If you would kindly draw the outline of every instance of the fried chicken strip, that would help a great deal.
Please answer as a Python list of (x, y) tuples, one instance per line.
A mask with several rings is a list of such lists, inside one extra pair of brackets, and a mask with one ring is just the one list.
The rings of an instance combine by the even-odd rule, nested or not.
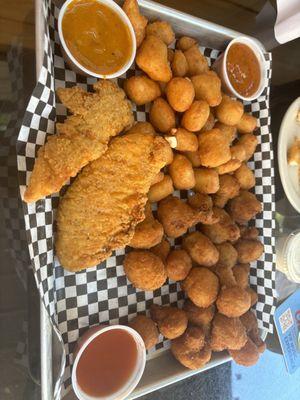
[(89, 93), (79, 87), (74, 87), (69, 89), (59, 88), (57, 93), (63, 103), (74, 115), (67, 118), (65, 122), (56, 124), (57, 134), (50, 136), (45, 144), (39, 151), (29, 183), (24, 195), (24, 201), (30, 203), (50, 194), (58, 192), (70, 177), (74, 177), (85, 165), (101, 156), (107, 149), (107, 145), (110, 138), (116, 135), (133, 123), (133, 116), (130, 104), (126, 99), (123, 90), (112, 82), (105, 80), (99, 80), (94, 86), (95, 93)]
[(95, 265), (109, 257), (113, 250), (123, 247), (131, 242), (136, 225), (145, 218), (144, 212), (148, 191), (157, 173), (166, 164), (170, 149), (169, 144), (162, 138), (150, 133), (135, 132), (113, 139), (106, 153), (88, 165), (80, 174), (68, 190), (59, 205), (57, 221), (58, 231), (56, 243), (56, 249), (59, 260), (64, 267), (72, 271), (77, 271)]

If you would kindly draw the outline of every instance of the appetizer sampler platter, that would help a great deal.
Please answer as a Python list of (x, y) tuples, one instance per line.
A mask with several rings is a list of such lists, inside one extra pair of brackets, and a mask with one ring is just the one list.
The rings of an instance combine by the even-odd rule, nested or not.
[[(25, 206), (25, 217), (29, 238), (30, 253), (33, 261), (37, 280), (42, 297), (52, 320), (62, 335), (66, 353), (66, 369), (61, 379), (66, 390), (70, 384), (70, 367), (72, 360), (72, 350), (74, 343), (87, 326), (107, 321), (113, 322), (127, 323), (128, 315), (132, 316), (149, 308), (151, 303), (181, 305), (184, 297), (178, 283), (168, 283), (152, 293), (136, 290), (125, 278), (122, 265), (124, 250), (119, 250), (107, 260), (105, 265), (75, 274), (62, 270), (57, 259), (53, 270), (53, 220), (58, 201), (58, 197), (52, 196), (33, 205)], [(259, 99), (245, 105), (245, 110), (259, 118), (259, 145), (254, 156), (254, 161), (250, 161), (249, 166), (255, 171), (256, 179), (255, 193), (263, 204), (263, 212), (256, 217), (255, 226), (260, 230), (260, 238), (265, 246), (265, 253), (259, 261), (251, 266), (250, 283), (258, 290), (259, 300), (256, 308), (260, 329), (272, 330), (271, 316), (274, 309), (274, 268), (272, 231), (273, 227), (274, 197), (272, 158), (272, 147), (269, 129), (270, 122), (268, 106), (269, 87)], [(55, 103), (53, 97), (53, 88), (70, 87), (77, 84), (90, 90), (95, 80), (84, 78), (70, 70), (64, 62), (57, 43), (57, 34), (53, 28), (59, 11), (54, 5), (46, 3), (44, 12), (49, 14), (50, 39), (45, 35), (46, 45), (55, 39), (53, 55), (50, 47), (46, 46), (44, 65), (34, 100), (29, 107), (24, 127), (32, 136), (23, 133), (18, 144), (19, 164), (20, 175), (23, 193), (26, 180), (26, 173), (32, 169), (35, 146), (43, 144), (47, 134), (54, 133), (54, 119), (56, 114), (57, 121), (63, 121), (67, 111), (60, 102)], [(169, 21), (178, 36), (189, 35), (197, 39), (201, 45), (201, 50), (211, 63), (225, 46), (226, 42), (239, 34), (147, 1), (140, 1), (141, 12), (150, 19), (160, 19)], [(168, 347), (168, 341), (161, 340), (154, 351), (150, 352), (151, 361), (148, 362), (144, 377), (132, 396), (135, 397), (198, 372), (186, 370), (174, 361), (168, 352), (163, 351)], [(149, 108), (142, 106), (134, 106), (134, 116), (137, 121), (149, 120)], [(228, 356), (218, 352), (203, 369), (210, 368), (228, 360)], [(36, 99), (46, 106), (37, 118)], [(269, 78), (271, 73), (270, 55), (266, 54)], [(126, 77), (132, 76), (136, 73), (133, 66)], [(178, 193), (184, 199), (187, 193)], [(124, 78), (119, 78), (121, 86)], [(35, 116), (30, 119), (30, 111)], [(24, 142), (31, 144), (24, 147)], [(45, 120), (47, 111), (49, 119)]]

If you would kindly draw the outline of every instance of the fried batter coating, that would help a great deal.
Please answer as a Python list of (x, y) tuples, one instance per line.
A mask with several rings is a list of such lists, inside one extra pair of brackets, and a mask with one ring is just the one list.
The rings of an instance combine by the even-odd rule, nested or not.
[(166, 95), (169, 103), (174, 110), (178, 112), (184, 112), (189, 109), (193, 102), (195, 95), (194, 88), (192, 82), (188, 78), (178, 77), (173, 77), (168, 83), (166, 89)]
[(237, 285), (238, 286), (244, 289), (247, 289), (249, 283), (250, 265), (248, 264), (238, 264), (233, 267), (233, 272)]
[(243, 264), (251, 262), (256, 260), (259, 259), (262, 254), (263, 254), (264, 248), (263, 244), (258, 240), (244, 239), (240, 239), (235, 245), (235, 247), (238, 253), (238, 262)]
[[(229, 161), (215, 168), (217, 173), (220, 175), (229, 174), (233, 172), (238, 169), (241, 165), (241, 161), (240, 161), (236, 159), (230, 159)], [(232, 149), (233, 148), (230, 148), (230, 153)]]
[(125, 255), (124, 262), (124, 271), (128, 279), (132, 284), (135, 288), (147, 291), (154, 290), (160, 288), (165, 282), (167, 277), (165, 268), (163, 263), (161, 259), (150, 251), (133, 251)]
[(159, 220), (162, 224), (164, 228), (166, 235), (172, 238), (176, 238), (183, 235), (189, 228), (197, 223), (199, 218), (199, 213), (188, 205), (179, 199), (172, 196), (170, 196), (159, 202), (158, 207), (157, 215)]
[(188, 69), (188, 64), (186, 58), (184, 54), (181, 50), (175, 50), (173, 59), (171, 65), (173, 76), (178, 77), (183, 77), (187, 75)]
[(238, 255), (236, 250), (230, 242), (225, 242), (220, 244), (216, 244), (216, 247), (219, 252), (219, 257), (218, 264), (225, 266), (225, 267), (232, 268), (237, 262)]
[(234, 242), (238, 240), (240, 235), (240, 231), (238, 227), (227, 213), (225, 210), (215, 207), (214, 210), (215, 215), (220, 219), (217, 223), (210, 225), (205, 225), (201, 226), (201, 230), (213, 243), (218, 244), (222, 243), (227, 241)]
[(196, 39), (186, 36), (184, 36), (177, 40), (176, 47), (177, 48), (184, 52), (185, 51), (192, 47), (193, 45), (197, 44), (197, 43)]
[(134, 234), (129, 244), (131, 247), (141, 249), (148, 249), (160, 243), (163, 237), (164, 231), (162, 226), (159, 221), (154, 218), (149, 206), (149, 210), (146, 215), (145, 219), (136, 226)]
[(195, 132), (200, 131), (206, 123), (210, 113), (210, 109), (208, 104), (206, 101), (200, 100), (195, 100), (191, 105), (185, 112), (183, 115), (181, 122), (182, 126), (186, 129), (190, 131)]
[(160, 243), (155, 246), (151, 248), (151, 252), (152, 252), (160, 258), (163, 262), (165, 265), (167, 257), (170, 251), (170, 244), (168, 240), (164, 238)]
[(136, 63), (142, 71), (144, 71), (149, 77), (155, 81), (168, 82), (172, 77), (172, 72), (169, 64), (168, 57), (168, 53), (166, 44), (159, 38), (153, 35), (148, 35), (143, 41), (141, 45), (137, 51), (136, 59)]
[(153, 102), (151, 107), (149, 115), (150, 115), (150, 121), (155, 128), (159, 131), (165, 133), (169, 131), (175, 127), (175, 114), (173, 110), (170, 106), (167, 101), (160, 97)]
[(231, 288), (223, 287), (218, 296), (216, 303), (219, 312), (224, 315), (230, 318), (238, 317), (248, 311), (251, 305), (251, 298), (248, 292), (240, 287), (236, 286)]
[(199, 307), (194, 304), (190, 299), (186, 299), (183, 308), (185, 311), (187, 315), (189, 323), (193, 325), (201, 327), (205, 329), (205, 327), (209, 326), (214, 316), (215, 312), (215, 307), (216, 306), (212, 305), (206, 308)]
[(200, 74), (209, 70), (208, 63), (206, 57), (201, 53), (197, 44), (196, 44), (184, 51), (184, 52), (188, 65), (188, 75), (190, 76), (194, 76)]
[[(148, 122), (137, 122), (126, 132), (129, 133), (137, 133), (142, 134), (140, 133), (146, 134), (150, 134), (155, 135), (156, 133), (153, 126)], [(172, 154), (172, 149), (170, 149), (171, 151)]]
[(162, 180), (156, 183), (152, 184), (152, 185), (149, 190), (148, 194), (148, 198), (151, 203), (160, 201), (170, 195), (174, 192), (173, 182), (171, 177), (168, 175), (164, 175)]
[(213, 351), (222, 351), (226, 349), (239, 350), (245, 345), (247, 341), (247, 337), (245, 328), (241, 322), (239, 318), (229, 318), (224, 315), (217, 313), (213, 319), (211, 335), (211, 347)]
[(71, 185), (59, 204), (57, 216), (57, 228), (56, 251), (61, 264), (69, 270), (75, 271), (96, 265), (110, 256), (113, 250), (124, 247), (131, 241), (136, 225), (144, 219), (144, 210), (150, 185), (154, 178), (165, 164), (170, 148), (166, 141), (160, 137), (147, 133), (133, 133), (118, 137), (111, 141), (109, 148), (106, 153), (86, 167)]
[(217, 167), (227, 162), (231, 159), (231, 155), (228, 141), (222, 132), (218, 129), (212, 129), (212, 130), (204, 132), (199, 135), (199, 146), (198, 150), (200, 159), (203, 166), (212, 168)]
[(186, 293), (193, 303), (199, 307), (208, 307), (215, 302), (218, 294), (219, 288), (219, 282), (217, 276), (207, 268), (195, 267), (190, 272), (186, 279), (183, 281), (182, 286), (183, 289)]
[(266, 348), (266, 346), (264, 342), (261, 338), (259, 334), (258, 324), (257, 319), (253, 312), (249, 310), (244, 314), (240, 317), (240, 319), (243, 325), (244, 325), (248, 336), (254, 343), (257, 346), (259, 353), (263, 353)]
[(233, 176), (226, 174), (223, 175), (219, 177), (219, 182), (220, 186), (218, 191), (212, 196), (213, 201), (215, 206), (222, 208), (226, 205), (227, 201), (235, 197), (239, 194), (240, 186), (238, 182)]
[(242, 240), (243, 239), (250, 239), (254, 240), (258, 238), (259, 234), (259, 233), (258, 229), (254, 227), (250, 227), (240, 226), (240, 231)]
[(204, 100), (208, 103), (210, 107), (215, 107), (219, 105), (222, 99), (221, 90), (221, 80), (214, 71), (208, 71), (201, 74), (194, 76), (192, 76), (191, 80), (194, 86), (196, 100)]
[(195, 180), (194, 171), (191, 163), (188, 158), (181, 154), (175, 154), (174, 158), (172, 162), (169, 167), (169, 173), (172, 179), (174, 185), (176, 189), (183, 190), (187, 190), (192, 189), (195, 185), (196, 181)]
[(24, 195), (24, 200), (28, 203), (36, 201), (47, 195), (58, 192), (70, 177), (74, 177), (89, 162), (98, 158), (107, 150), (108, 140), (133, 124), (133, 116), (130, 103), (125, 97), (124, 91), (111, 81), (105, 80), (99, 80), (94, 86), (95, 93), (89, 93), (79, 87), (67, 88), (58, 88), (57, 93), (62, 102), (74, 115), (68, 117), (65, 122), (56, 124), (57, 134), (50, 136), (44, 146), (40, 148), (29, 183)]
[(227, 209), (229, 214), (233, 220), (242, 225), (245, 224), (257, 214), (262, 211), (262, 206), (260, 202), (259, 202), (254, 194), (247, 191), (241, 191), (239, 195), (233, 199), (229, 201)]
[(146, 76), (142, 75), (140, 76), (133, 76), (125, 80), (124, 85), (124, 89), (127, 95), (135, 104), (139, 105), (143, 105), (152, 101), (161, 96), (161, 92), (160, 87), (157, 83)]
[(180, 281), (185, 279), (192, 267), (192, 261), (190, 257), (186, 251), (182, 249), (175, 249), (170, 252), (167, 258), (166, 265), (166, 269), (168, 278), (175, 281)]
[(165, 44), (169, 46), (175, 39), (175, 34), (170, 24), (166, 21), (155, 21), (153, 22), (148, 24), (146, 28), (146, 34), (148, 35), (152, 35), (156, 36), (162, 40)]
[(230, 144), (236, 139), (237, 135), (237, 130), (236, 126), (231, 126), (224, 124), (219, 121), (217, 121), (214, 126), (216, 128), (217, 128), (222, 131), (224, 135), (227, 139)]
[(218, 276), (221, 288), (222, 287), (228, 287), (226, 288), (232, 287), (237, 285), (235, 278), (233, 274), (233, 270), (232, 268), (220, 263), (217, 263), (213, 268), (212, 266), (212, 271)]
[(241, 119), (237, 125), (237, 130), (238, 128), (239, 133), (244, 134), (250, 133), (254, 131), (256, 129), (257, 125), (257, 119), (253, 116), (249, 114), (245, 113), (244, 112)]
[(160, 333), (165, 337), (169, 339), (174, 339), (182, 335), (185, 331), (187, 327), (188, 321), (186, 314), (184, 311), (174, 307), (168, 306), (160, 306), (155, 304), (151, 304), (150, 311), (151, 317), (153, 321), (157, 323)]
[(251, 366), (257, 363), (259, 359), (259, 352), (257, 347), (249, 337), (246, 343), (241, 349), (237, 350), (229, 350), (229, 353), (235, 362), (240, 365), (247, 366)]
[(258, 294), (251, 288), (249, 287), (245, 290), (250, 294), (251, 300), (251, 307), (252, 307), (257, 303), (258, 299)]
[(219, 253), (217, 249), (211, 241), (206, 236), (201, 233), (196, 231), (189, 234), (183, 239), (183, 248), (188, 252), (190, 256), (194, 261), (200, 265), (207, 267), (212, 266), (216, 264), (219, 258)]
[(133, 27), (135, 33), (137, 45), (138, 48), (144, 39), (146, 32), (146, 26), (148, 22), (147, 18), (141, 14), (140, 13), (138, 4), (137, 0), (125, 0), (123, 7), (124, 12), (126, 13)]
[[(179, 151), (188, 152), (195, 152), (198, 148), (198, 137), (193, 133), (185, 129), (180, 127), (181, 128), (176, 128), (172, 129), (169, 133), (171, 136), (165, 137), (172, 147)], [(171, 142), (174, 142), (174, 137), (176, 140), (176, 146), (172, 146)]]
[(213, 211), (213, 205), (211, 197), (209, 195), (200, 193), (196, 193), (194, 194), (189, 196), (188, 199), (188, 203), (190, 206), (198, 211), (198, 221), (203, 224), (212, 224), (218, 222), (218, 220)]
[(248, 161), (253, 155), (255, 151), (258, 141), (256, 136), (252, 134), (246, 134), (239, 138), (237, 143), (243, 145), (245, 149), (246, 153), (245, 161)]
[(217, 172), (212, 168), (195, 168), (194, 170), (195, 182), (196, 180), (194, 190), (201, 193), (208, 194), (216, 193), (219, 189), (219, 177)]
[(187, 368), (192, 369), (197, 369), (203, 367), (210, 360), (211, 356), (211, 350), (208, 344), (205, 343), (205, 338), (203, 330), (199, 327), (189, 327), (184, 334), (180, 337), (172, 341), (171, 346), (171, 351), (176, 359), (183, 365)]
[(142, 338), (145, 344), (145, 347), (147, 350), (154, 346), (158, 343), (159, 337), (159, 333), (155, 323), (149, 318), (143, 315), (138, 315), (130, 321), (129, 326), (138, 332)]
[(242, 163), (240, 167), (234, 172), (234, 176), (238, 182), (241, 188), (241, 189), (248, 190), (255, 186), (255, 178), (254, 174), (248, 166), (244, 163)]
[(208, 118), (206, 122), (200, 131), (200, 133), (202, 133), (209, 130), (213, 129), (213, 128), (215, 124), (215, 118), (212, 112), (210, 111)]
[(221, 103), (217, 106), (216, 111), (216, 116), (218, 120), (222, 123), (226, 125), (232, 126), (237, 125), (240, 121), (242, 117), (243, 113), (243, 104), (239, 101), (233, 99), (226, 95), (223, 95)]

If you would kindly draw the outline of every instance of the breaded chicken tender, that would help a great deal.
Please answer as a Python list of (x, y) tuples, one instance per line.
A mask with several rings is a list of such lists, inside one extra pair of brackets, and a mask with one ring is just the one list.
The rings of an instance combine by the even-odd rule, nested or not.
[(39, 151), (29, 183), (24, 195), (24, 200), (28, 203), (36, 201), (48, 195), (59, 191), (69, 178), (75, 176), (85, 165), (101, 156), (107, 150), (108, 140), (133, 124), (133, 116), (130, 103), (126, 100), (124, 91), (111, 81), (105, 80), (99, 80), (94, 86), (95, 93), (89, 93), (79, 87), (67, 88), (58, 88), (57, 93), (61, 101), (74, 115), (68, 117), (65, 122), (56, 124), (57, 134), (50, 135), (46, 143)]
[(160, 333), (164, 336), (169, 339), (173, 339), (178, 337), (182, 335), (185, 331), (187, 327), (188, 321), (186, 314), (184, 311), (174, 307), (166, 306), (161, 306), (154, 304), (149, 308), (152, 320), (157, 323)]
[(201, 230), (213, 243), (218, 244), (222, 243), (227, 241), (234, 242), (238, 240), (240, 235), (240, 231), (238, 227), (231, 218), (225, 210), (215, 207), (214, 212), (219, 219), (217, 223), (209, 225), (202, 225)]
[(190, 257), (187, 252), (183, 249), (175, 249), (170, 252), (167, 258), (166, 265), (166, 269), (168, 278), (175, 281), (180, 281), (185, 279), (192, 267), (192, 261)]
[(149, 23), (147, 27), (146, 28), (146, 34), (148, 35), (152, 35), (156, 36), (162, 40), (165, 44), (169, 46), (175, 39), (175, 34), (170, 24), (166, 21), (155, 21), (150, 23)]
[(160, 243), (163, 237), (164, 231), (162, 226), (159, 221), (154, 218), (149, 204), (146, 205), (147, 210), (145, 219), (136, 226), (134, 234), (129, 244), (131, 247), (141, 249), (148, 249)]
[(218, 310), (221, 314), (225, 315), (230, 318), (238, 317), (248, 311), (251, 305), (251, 298), (248, 292), (240, 287), (236, 286), (234, 287), (223, 287), (220, 292), (217, 299), (216, 303)]
[(211, 241), (206, 236), (201, 233), (196, 231), (189, 234), (183, 239), (183, 247), (188, 253), (192, 259), (194, 261), (200, 265), (207, 267), (212, 266), (216, 264), (219, 258), (219, 253), (217, 249)]
[(152, 35), (148, 35), (143, 41), (141, 45), (137, 51), (136, 59), (136, 63), (142, 71), (144, 71), (149, 77), (155, 81), (168, 82), (172, 77), (172, 73), (168, 59), (168, 53), (166, 44), (162, 40), (156, 36)]
[(165, 268), (163, 263), (161, 259), (150, 251), (133, 251), (125, 255), (124, 262), (124, 271), (128, 279), (132, 284), (135, 288), (147, 291), (152, 291), (161, 287), (165, 282), (167, 277)]
[(227, 209), (229, 214), (234, 221), (241, 225), (245, 224), (257, 214), (262, 211), (262, 204), (259, 202), (254, 194), (247, 191), (241, 191), (239, 195), (233, 199), (229, 201)]
[(129, 322), (129, 326), (138, 332), (141, 336), (145, 344), (145, 347), (147, 350), (155, 346), (158, 342), (159, 338), (159, 334), (158, 330), (154, 321), (147, 317), (143, 315), (138, 315)]
[(57, 216), (57, 230), (56, 249), (57, 255), (62, 265), (69, 270), (75, 271), (96, 265), (110, 256), (113, 250), (123, 247), (131, 242), (136, 225), (144, 219), (144, 210), (150, 185), (156, 175), (165, 164), (170, 147), (165, 140), (149, 133), (131, 133), (114, 139), (111, 143), (107, 152), (95, 161), (89, 164), (71, 185), (64, 196), (60, 201)]
[(172, 341), (171, 346), (171, 351), (176, 359), (183, 365), (187, 368), (192, 369), (197, 369), (203, 367), (207, 363), (208, 363), (211, 357), (211, 350), (208, 344), (205, 343), (205, 336), (203, 330), (199, 327), (189, 327), (184, 334), (180, 337)]
[(124, 89), (127, 95), (135, 104), (139, 105), (143, 105), (152, 101), (161, 96), (161, 92), (160, 87), (157, 83), (146, 76), (142, 75), (140, 76), (133, 76), (125, 80), (124, 85)]
[(262, 243), (258, 240), (244, 239), (240, 239), (235, 245), (238, 255), (238, 262), (243, 263), (248, 263), (256, 260), (259, 259), (262, 254), (264, 250), (264, 247)]
[(206, 328), (211, 322), (214, 316), (215, 312), (215, 307), (216, 306), (212, 305), (206, 308), (199, 307), (194, 304), (191, 300), (187, 299), (184, 304), (183, 308), (185, 311), (187, 315), (189, 323), (193, 325), (201, 327), (205, 330)]
[(207, 268), (195, 267), (190, 272), (186, 279), (183, 281), (182, 286), (183, 289), (186, 293), (193, 303), (199, 307), (208, 307), (215, 302), (218, 294), (219, 288), (219, 282), (217, 276)]
[(259, 352), (257, 347), (249, 337), (246, 343), (241, 349), (237, 350), (229, 350), (230, 355), (237, 364), (244, 366), (251, 366), (257, 363), (259, 359)]
[(199, 135), (199, 146), (198, 150), (201, 163), (203, 166), (212, 168), (217, 167), (227, 162), (231, 159), (231, 155), (228, 141), (224, 135), (220, 130), (215, 128), (209, 131), (204, 132)]
[(213, 351), (222, 351), (226, 349), (239, 350), (245, 345), (247, 341), (247, 337), (245, 328), (241, 322), (239, 318), (229, 318), (219, 313), (215, 315), (212, 323), (211, 340), (210, 344)]
[(159, 202), (158, 207), (157, 213), (159, 221), (161, 222), (164, 228), (166, 235), (172, 238), (176, 238), (183, 235), (189, 228), (198, 223), (199, 219), (199, 213), (181, 200), (172, 196), (170, 196)]
[(143, 40), (145, 36), (146, 32), (146, 26), (148, 22), (147, 18), (140, 13), (138, 4), (137, 0), (125, 0), (123, 7), (124, 12), (126, 13), (133, 27), (135, 33), (137, 45), (137, 47), (139, 47)]

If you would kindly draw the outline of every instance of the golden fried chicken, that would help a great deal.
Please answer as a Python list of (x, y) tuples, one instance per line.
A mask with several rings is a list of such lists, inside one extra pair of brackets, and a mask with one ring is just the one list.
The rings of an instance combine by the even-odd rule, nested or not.
[(67, 118), (63, 124), (56, 124), (57, 134), (50, 136), (45, 144), (39, 151), (30, 180), (28, 187), (24, 195), (24, 202), (33, 202), (45, 196), (59, 191), (69, 178), (74, 176), (89, 162), (98, 158), (107, 150), (107, 145), (110, 138), (116, 135), (133, 123), (133, 115), (129, 101), (125, 99), (125, 92), (112, 82), (105, 80), (99, 80), (94, 86), (95, 93), (89, 93), (79, 87), (74, 87), (69, 89), (59, 88), (57, 93), (64, 105), (74, 114)]
[(144, 210), (150, 185), (160, 169), (164, 167), (169, 150), (169, 144), (162, 138), (149, 133), (133, 133), (115, 138), (111, 143), (107, 152), (87, 166), (72, 184), (59, 204), (57, 219), (57, 230), (56, 251), (62, 265), (69, 270), (76, 271), (95, 265), (109, 257), (113, 250), (121, 248), (130, 243), (133, 236), (136, 225), (144, 219)]

